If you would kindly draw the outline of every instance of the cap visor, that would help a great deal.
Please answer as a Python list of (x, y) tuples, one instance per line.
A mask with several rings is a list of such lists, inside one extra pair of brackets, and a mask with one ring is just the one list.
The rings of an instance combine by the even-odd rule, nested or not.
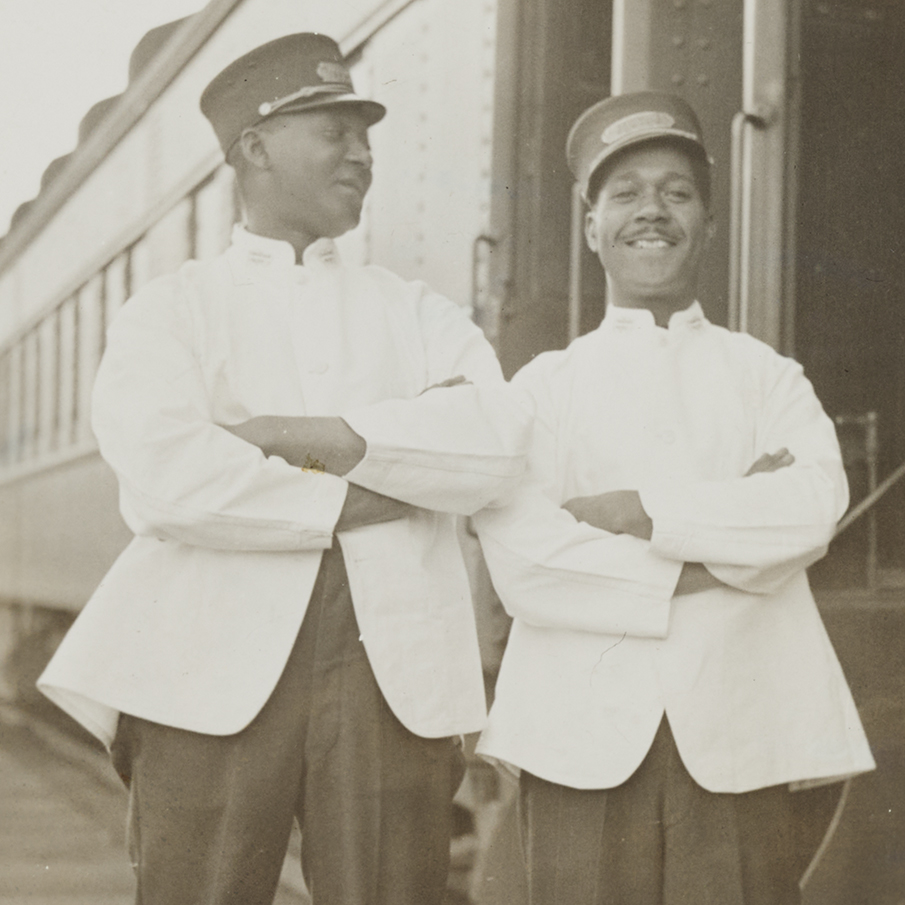
[(369, 125), (373, 125), (385, 117), (386, 108), (378, 102), (362, 98), (355, 94), (326, 94), (308, 98), (290, 103), (273, 111), (269, 116), (273, 116), (289, 113), (298, 113), (326, 107), (355, 105), (360, 108)]

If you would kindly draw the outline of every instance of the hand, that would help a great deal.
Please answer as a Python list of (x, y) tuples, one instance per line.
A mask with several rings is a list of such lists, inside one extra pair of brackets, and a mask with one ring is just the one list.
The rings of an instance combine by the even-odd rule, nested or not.
[(263, 450), (269, 444), (274, 431), (274, 423), (277, 419), (273, 416), (258, 416), (234, 425), (219, 425), (225, 430), (233, 434), (239, 438)]
[(725, 587), (726, 585), (710, 573), (703, 564), (685, 562), (683, 566), (673, 595), (678, 596), (690, 594), (719, 587)]
[(614, 534), (628, 534), (646, 540), (651, 540), (654, 524), (644, 509), (637, 490), (619, 490), (596, 495), (572, 498), (562, 506), (578, 520)]
[(462, 375), (458, 375), (427, 387), (420, 395), (434, 389), (464, 385), (470, 385), (473, 383)]
[(267, 456), (279, 456), (292, 465), (312, 471), (322, 471), (343, 477), (362, 459), (366, 451), (366, 442), (341, 417), (300, 416), (258, 416), (236, 425), (222, 426), (229, 432), (259, 448)]
[(745, 474), (746, 477), (759, 473), (771, 473), (792, 465), (795, 461), (794, 456), (789, 452), (787, 448), (783, 448), (772, 454), (766, 453), (760, 457), (756, 461)]
[(345, 502), (334, 530), (339, 532), (367, 525), (387, 522), (403, 518), (413, 513), (416, 507), (366, 489), (353, 484), (349, 484)]

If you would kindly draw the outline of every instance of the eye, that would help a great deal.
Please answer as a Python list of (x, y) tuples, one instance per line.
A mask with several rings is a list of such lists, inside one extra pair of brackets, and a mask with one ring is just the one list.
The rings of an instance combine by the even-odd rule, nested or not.
[(665, 193), (668, 200), (677, 203), (685, 203), (693, 200), (695, 192), (691, 187), (683, 185), (669, 186)]
[(637, 191), (632, 187), (617, 187), (610, 193), (609, 197), (613, 200), (620, 203), (626, 203), (632, 201), (637, 195)]

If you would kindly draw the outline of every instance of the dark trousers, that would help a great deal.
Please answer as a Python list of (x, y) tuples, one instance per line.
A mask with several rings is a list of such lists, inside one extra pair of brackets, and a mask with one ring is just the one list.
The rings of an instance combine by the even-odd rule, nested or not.
[(683, 766), (665, 717), (646, 759), (625, 784), (609, 790), (578, 790), (551, 783), (523, 771), (520, 783), (520, 819), (527, 863), (530, 905), (796, 905), (800, 902), (799, 880), (822, 839), (840, 794), (839, 785), (792, 793), (784, 785), (737, 795), (709, 793), (695, 783)]
[(359, 637), (341, 553), (338, 549), (326, 552), (306, 617), (281, 679), (262, 711), (248, 727), (234, 736), (218, 737), (189, 732), (122, 715), (113, 749), (114, 765), (130, 786), (129, 846), (138, 881), (137, 905), (269, 905), (273, 900), (294, 817), (302, 829), (302, 868), (315, 905), (430, 905), (441, 901), (447, 878), (453, 795), (463, 775), (463, 757), (452, 739), (423, 739), (407, 731), (392, 714), (379, 691)]

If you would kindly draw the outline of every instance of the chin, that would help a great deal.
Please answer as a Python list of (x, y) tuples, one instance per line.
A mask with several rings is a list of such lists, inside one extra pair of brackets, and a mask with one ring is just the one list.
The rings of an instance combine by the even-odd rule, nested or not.
[(359, 225), (361, 218), (361, 205), (356, 208), (357, 209), (338, 212), (336, 216), (332, 218), (332, 224), (331, 231), (328, 235), (332, 238), (340, 236), (354, 229)]

